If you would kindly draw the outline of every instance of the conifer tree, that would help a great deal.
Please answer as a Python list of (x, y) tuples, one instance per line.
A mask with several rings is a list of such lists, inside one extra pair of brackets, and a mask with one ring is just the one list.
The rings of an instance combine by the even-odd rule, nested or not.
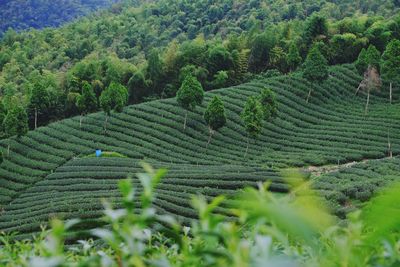
[(223, 127), (226, 123), (227, 119), (226, 120), (226, 115), (224, 105), (220, 98), (217, 96), (215, 96), (210, 103), (205, 111), (204, 116), (204, 118), (209, 127), (209, 139), (207, 144), (207, 148), (210, 143), (212, 138), (212, 137), (216, 131)]
[(200, 82), (196, 78), (191, 75), (187, 75), (180, 88), (177, 93), (177, 100), (178, 104), (186, 110), (184, 124), (184, 131), (186, 128), (187, 119), (188, 115), (188, 111), (194, 111), (197, 105), (201, 105), (204, 97), (204, 91), (202, 86)]
[(312, 92), (312, 88), (316, 85), (320, 85), (328, 78), (329, 74), (327, 61), (318, 48), (318, 46), (314, 46), (310, 51), (308, 55), (304, 64), (304, 68), (303, 77), (309, 81), (312, 85), (309, 91), (306, 102), (308, 103)]

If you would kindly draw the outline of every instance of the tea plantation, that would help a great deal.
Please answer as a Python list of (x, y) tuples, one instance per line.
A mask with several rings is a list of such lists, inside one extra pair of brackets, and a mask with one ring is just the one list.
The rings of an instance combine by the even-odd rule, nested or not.
[[(162, 212), (175, 214), (185, 222), (196, 217), (189, 204), (190, 195), (201, 193), (209, 197), (221, 194), (230, 194), (246, 185), (255, 185), (259, 181), (271, 180), (271, 191), (285, 192), (288, 188), (279, 174), (281, 168), (315, 166), (385, 158), (388, 153), (388, 130), (394, 155), (400, 155), (400, 117), (398, 100), (389, 106), (387, 93), (383, 91), (371, 98), (370, 112), (364, 116), (365, 95), (354, 96), (355, 91), (361, 79), (352, 65), (331, 67), (329, 80), (314, 92), (309, 103), (305, 101), (310, 85), (297, 73), (260, 80), (230, 88), (222, 89), (207, 93), (203, 105), (194, 112), (189, 113), (187, 129), (183, 130), (184, 110), (177, 105), (175, 99), (166, 99), (127, 107), (122, 113), (112, 113), (106, 135), (103, 129), (105, 113), (97, 113), (86, 116), (80, 128), (78, 117), (57, 122), (30, 132), (25, 137), (0, 141), (5, 154), (9, 144), (11, 152), (0, 167), (0, 230), (15, 231), (26, 234), (38, 231), (41, 224), (45, 223), (52, 217), (72, 218), (77, 217), (84, 219), (79, 227), (86, 229), (96, 224), (102, 213), (101, 199), (112, 199), (116, 205), (120, 202), (116, 180), (124, 178), (140, 170), (138, 162), (143, 160), (157, 167), (167, 167), (170, 171), (158, 190), (156, 205)], [(384, 181), (379, 170), (380, 160), (376, 167), (357, 166), (337, 173), (322, 176), (316, 182), (316, 187), (336, 203), (345, 204), (352, 199), (366, 200)], [(266, 123), (259, 140), (250, 140), (249, 150), (245, 158), (247, 139), (240, 115), (247, 97), (259, 94), (264, 87), (271, 88), (277, 94), (279, 105), (279, 115), (272, 123)], [(224, 102), (227, 113), (228, 124), (216, 133), (207, 148), (208, 130), (203, 118), (204, 109), (214, 95), (219, 95)], [(125, 157), (91, 158), (86, 156), (93, 154), (96, 149), (118, 153)], [(399, 173), (398, 163), (398, 159), (384, 161), (383, 168), (390, 168)], [(368, 183), (375, 188), (366, 190), (350, 189), (349, 184), (361, 184)], [(139, 182), (134, 179), (140, 192)], [(223, 207), (219, 212), (227, 212)]]

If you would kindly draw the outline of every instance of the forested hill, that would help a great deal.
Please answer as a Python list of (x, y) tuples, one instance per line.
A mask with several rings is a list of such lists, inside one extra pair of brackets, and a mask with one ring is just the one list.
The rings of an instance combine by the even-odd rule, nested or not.
[(47, 0), (4, 0), (0, 2), (0, 35), (9, 28), (17, 30), (22, 30), (30, 28), (56, 27), (64, 23), (89, 13), (100, 8), (104, 8), (109, 6), (117, 0)]
[[(57, 28), (17, 32), (9, 29), (0, 40), (0, 97), (4, 107), (0, 113), (6, 113), (14, 107), (21, 106), (28, 114), (30, 127), (34, 128), (36, 116), (38, 127), (60, 119), (101, 110), (99, 99), (102, 92), (114, 82), (127, 88), (129, 93), (128, 105), (155, 99), (174, 97), (184, 78), (189, 73), (194, 74), (206, 90), (232, 86), (251, 80), (261, 74), (269, 76), (293, 71), (301, 67), (311, 47), (317, 45), (331, 65), (355, 62), (362, 50), (370, 47), (381, 55), (392, 39), (400, 39), (400, 15), (396, 16), (397, 4), (393, 0), (361, 1), (342, 0), (333, 2), (324, 0), (318, 1), (222, 0), (211, 1), (207, 0), (190, 1), (182, 0), (126, 0), (103, 11)], [(95, 94), (96, 102), (88, 111), (77, 106), (77, 100), (82, 96), (84, 85), (90, 95)], [(2, 12), (12, 12), (12, 8), (1, 8)], [(23, 5), (19, 6), (21, 10), (29, 10)], [(0, 137), (5, 130), (0, 128)]]

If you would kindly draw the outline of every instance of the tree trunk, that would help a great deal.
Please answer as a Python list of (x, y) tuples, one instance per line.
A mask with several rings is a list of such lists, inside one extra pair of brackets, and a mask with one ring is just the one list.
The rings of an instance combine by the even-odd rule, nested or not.
[(392, 81), (390, 84), (390, 104), (392, 104)]
[(37, 119), (38, 115), (37, 108), (35, 108), (35, 123), (34, 121), (35, 126), (34, 124), (35, 129), (37, 129), (37, 121), (38, 117)]
[(82, 126), (83, 115), (81, 113), (80, 118), (80, 129)]
[(187, 119), (188, 115), (188, 111), (186, 111), (184, 122), (184, 128), (183, 126), (184, 130), (186, 130)]
[(211, 128), (210, 126), (209, 129), (209, 138), (207, 143), (206, 148), (207, 149), (212, 139), (212, 137), (214, 133), (214, 132)]
[(10, 153), (10, 144), (8, 144), (7, 151), (7, 157), (9, 157)]
[(370, 92), (368, 89), (367, 96), (367, 100), (365, 110), (365, 116), (368, 112), (368, 110), (370, 98)]
[(356, 96), (361, 88), (362, 84), (362, 83), (363, 82), (361, 82), (357, 89), (355, 93)]
[(311, 96), (312, 90), (312, 88), (310, 88), (306, 101), (306, 103), (309, 103), (309, 100)]

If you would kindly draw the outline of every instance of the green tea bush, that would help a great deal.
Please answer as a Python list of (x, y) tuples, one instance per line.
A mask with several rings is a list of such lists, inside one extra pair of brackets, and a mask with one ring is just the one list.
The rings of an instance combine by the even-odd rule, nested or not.
[[(328, 213), (323, 200), (304, 183), (298, 175), (286, 173), (291, 179), (292, 190), (289, 195), (278, 197), (268, 191), (268, 184), (259, 184), (258, 188), (247, 188), (229, 201), (231, 208), (229, 217), (216, 212), (223, 203), (228, 201), (226, 197), (206, 198), (200, 195), (192, 196), (191, 205), (194, 209), (188, 210), (169, 204), (168, 210), (174, 213), (179, 209), (195, 220), (187, 220), (185, 225), (179, 222), (179, 216), (170, 216), (166, 210), (160, 215), (157, 207), (160, 202), (157, 189), (166, 173), (165, 169), (155, 170), (144, 163), (145, 172), (136, 174), (142, 189), (138, 191), (131, 179), (118, 181), (118, 190), (122, 195), (122, 201), (117, 206), (105, 201), (102, 226), (87, 232), (74, 231), (75, 228), (89, 228), (100, 223), (92, 218), (93, 212), (89, 212), (80, 220), (75, 219), (63, 222), (59, 219), (52, 219), (48, 230), (44, 229), (33, 239), (24, 239), (16, 240), (14, 235), (0, 234), (0, 265), (5, 266), (187, 266), (306, 266), (326, 267), (343, 266), (361, 267), (370, 266), (397, 266), (400, 262), (400, 241), (397, 234), (400, 217), (398, 212), (393, 213), (393, 209), (398, 208), (400, 185), (393, 185), (371, 201), (361, 210), (349, 214), (346, 223), (340, 223)], [(167, 201), (171, 201), (174, 197), (170, 196)]]

